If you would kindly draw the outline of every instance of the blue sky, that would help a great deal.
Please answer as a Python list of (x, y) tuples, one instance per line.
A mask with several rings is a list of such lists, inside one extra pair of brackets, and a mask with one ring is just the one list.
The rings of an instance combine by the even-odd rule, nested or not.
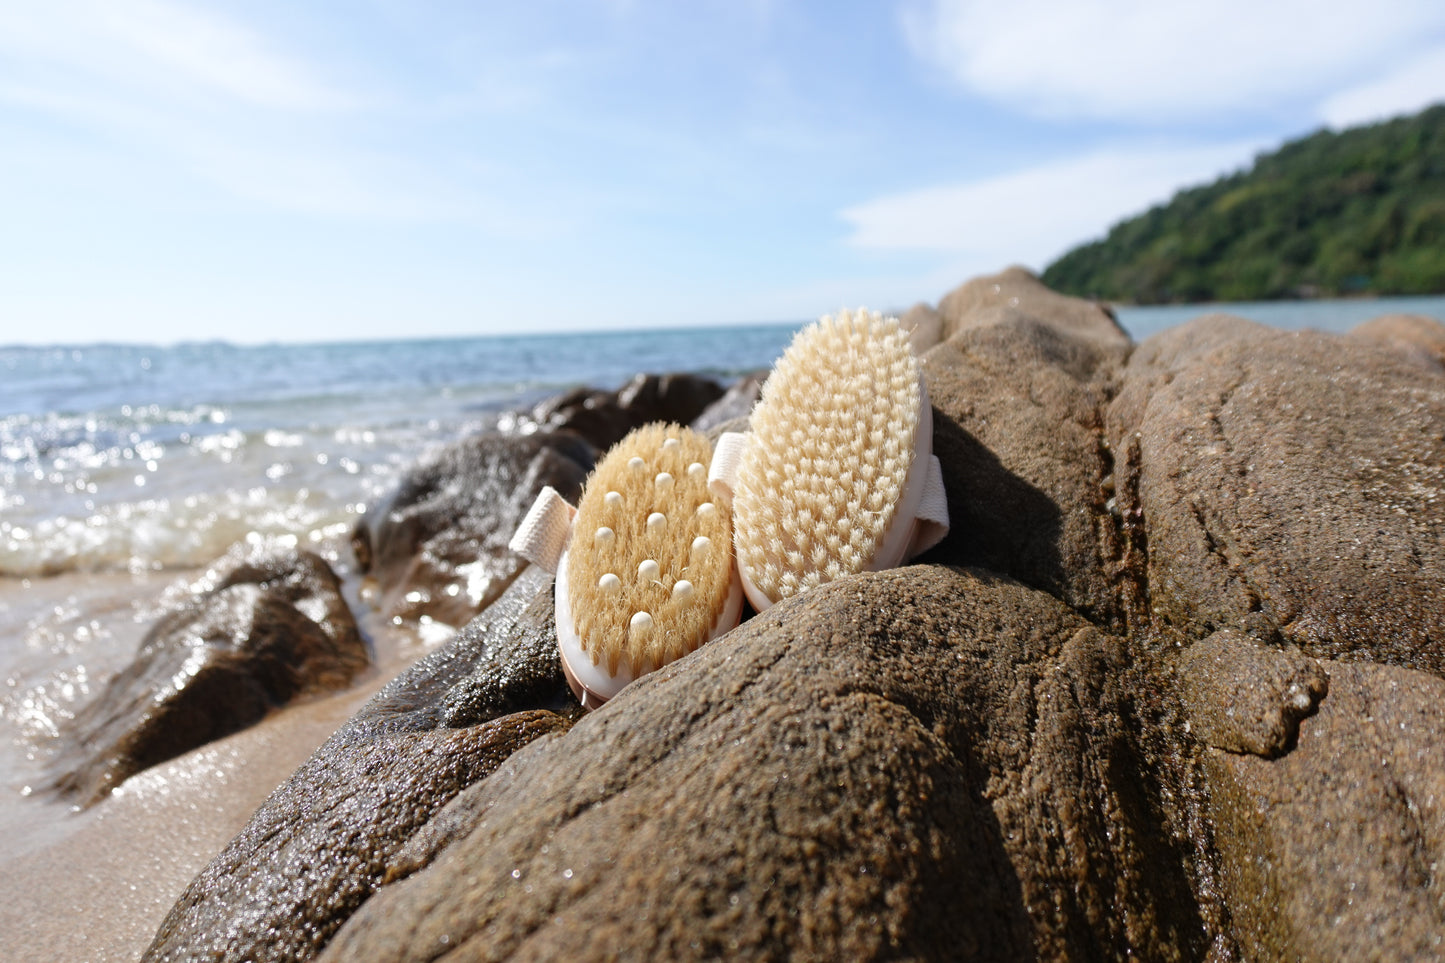
[(1408, 112), (1445, 97), (1445, 3), (1425, 2), (1078, 0), (906, 0), (874, 3), (705, 0), (486, 3), (413, 0), (186, 2), (179, 0), (0, 0), (0, 342), (325, 340), (801, 320), (846, 306), (900, 307), (936, 299), (965, 278), (1018, 262), (1036, 268), (1182, 186), (1210, 179), (1291, 137)]

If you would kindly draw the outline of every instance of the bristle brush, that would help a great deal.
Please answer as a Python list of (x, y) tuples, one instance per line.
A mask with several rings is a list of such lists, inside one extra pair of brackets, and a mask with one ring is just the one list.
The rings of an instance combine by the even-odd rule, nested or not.
[[(512, 542), (515, 551), (556, 570), (556, 618), (563, 668), (577, 696), (589, 710), (615, 696), (627, 683), (688, 653), (738, 623), (743, 593), (732, 562), (730, 506), (708, 488), (707, 471), (713, 448), (704, 435), (676, 425), (655, 424), (637, 429), (612, 448), (588, 477), (576, 513), (559, 514), (560, 496), (543, 494)], [(557, 554), (537, 547), (560, 540), (568, 543), (554, 559), (532, 557)]]
[(782, 599), (846, 575), (892, 567), (937, 542), (949, 528), (939, 462), (931, 455), (932, 419), (925, 386), (907, 336), (896, 320), (861, 311), (824, 318), (799, 333), (765, 382), (747, 434), (720, 438), (712, 476), (733, 491), (735, 553), (745, 593), (759, 612)]

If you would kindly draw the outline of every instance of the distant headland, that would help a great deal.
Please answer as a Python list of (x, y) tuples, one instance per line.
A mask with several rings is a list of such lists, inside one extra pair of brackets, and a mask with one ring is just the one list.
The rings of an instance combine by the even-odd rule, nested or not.
[(1114, 226), (1104, 238), (1074, 248), (1046, 268), (1041, 277), (1047, 285), (1064, 293), (1126, 303), (1149, 304), (1374, 295), (1435, 294), (1445, 292), (1445, 103), (1415, 115), (1337, 132), (1325, 129), (1258, 156), (1250, 168), (1177, 193), (1172, 200)]

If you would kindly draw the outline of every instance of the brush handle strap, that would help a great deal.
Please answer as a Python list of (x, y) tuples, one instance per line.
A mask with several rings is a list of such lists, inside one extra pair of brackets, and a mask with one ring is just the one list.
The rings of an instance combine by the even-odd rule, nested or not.
[(570, 539), (572, 522), (577, 510), (567, 503), (553, 487), (547, 485), (541, 491), (509, 543), (509, 549), (551, 573), (557, 573), (559, 561)]
[(714, 446), (714, 450), (708, 477), (709, 490), (715, 494), (725, 494), (728, 500), (732, 498), (743, 457), (751, 440), (751, 433), (726, 432), (721, 434)]
[(928, 458), (928, 467), (924, 482), (925, 486), (916, 517), (917, 522), (907, 555), (908, 559), (914, 557), (939, 543), (948, 533), (950, 526), (949, 512), (941, 465), (937, 456), (930, 454)]

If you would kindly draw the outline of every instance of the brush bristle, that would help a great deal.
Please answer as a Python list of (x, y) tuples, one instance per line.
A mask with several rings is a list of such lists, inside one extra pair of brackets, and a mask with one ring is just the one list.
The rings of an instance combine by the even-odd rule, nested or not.
[(624, 652), (633, 668), (647, 662), (661, 667), (704, 644), (727, 601), (732, 579), (730, 511), (709, 492), (706, 474), (713, 450), (706, 436), (670, 423), (640, 427), (617, 444), (588, 478), (575, 521), (567, 565), (573, 621), (584, 652), (614, 676)]
[(831, 580), (866, 569), (892, 523), (913, 457), (921, 397), (919, 366), (896, 319), (861, 311), (825, 318), (799, 333), (769, 376), (751, 420), (752, 439), (739, 468), (734, 507), (738, 560), (756, 587), (775, 602)]

